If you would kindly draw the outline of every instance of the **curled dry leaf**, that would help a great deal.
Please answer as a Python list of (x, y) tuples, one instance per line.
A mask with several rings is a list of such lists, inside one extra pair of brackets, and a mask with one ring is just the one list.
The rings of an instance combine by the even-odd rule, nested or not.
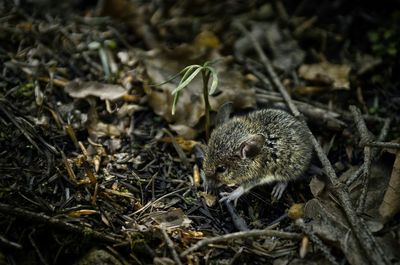
[(399, 212), (400, 208), (400, 151), (397, 151), (396, 158), (393, 167), (388, 187), (385, 194), (382, 202), (379, 208), (379, 212), (382, 217), (384, 221), (390, 220), (393, 216)]
[(198, 142), (193, 140), (187, 140), (180, 136), (176, 137), (164, 137), (160, 139), (160, 141), (168, 143), (172, 143), (174, 139), (176, 142), (184, 151), (191, 152), (192, 148), (196, 145), (201, 143)]
[(201, 175), (199, 167), (198, 167), (196, 163), (193, 167), (193, 180), (194, 184), (196, 187), (200, 187), (201, 185)]
[(85, 98), (89, 96), (94, 96), (99, 98), (103, 100), (109, 100), (113, 101), (121, 98), (127, 95), (127, 92), (122, 86), (113, 84), (107, 84), (91, 81), (86, 82), (84, 81), (76, 80), (68, 83), (64, 88), (64, 89), (71, 97), (76, 98)]
[(88, 209), (82, 209), (80, 210), (72, 211), (67, 213), (68, 216), (76, 218), (87, 215), (91, 215), (99, 213), (98, 212), (94, 210)]
[(301, 218), (304, 216), (304, 204), (302, 203), (296, 203), (298, 204), (294, 204), (289, 208), (288, 213), (288, 217), (294, 220)]
[(203, 198), (205, 202), (208, 207), (211, 207), (215, 205), (217, 201), (217, 197), (214, 195), (209, 193), (203, 192), (199, 192), (199, 196)]
[(319, 84), (323, 84), (328, 86), (332, 86), (333, 89), (343, 89), (347, 90), (350, 89), (349, 75), (351, 70), (350, 66), (346, 65), (342, 65), (332, 64), (328, 62), (323, 62), (318, 64), (305, 64), (300, 67), (298, 72), (300, 77), (311, 82)]
[[(262, 46), (270, 50), (272, 57), (272, 62), (273, 66), (282, 71), (290, 72), (292, 70), (296, 68), (304, 61), (305, 53), (299, 46), (296, 40), (291, 35), (289, 31), (284, 29), (276, 22), (251, 22), (251, 34), (260, 44)], [(251, 39), (246, 36), (244, 36), (235, 42), (234, 50), (237, 57), (242, 58), (248, 53), (253, 52), (253, 44)]]
[(321, 180), (317, 177), (313, 177), (309, 185), (311, 191), (314, 197), (318, 197), (321, 194), (325, 187), (325, 182)]
[[(319, 197), (309, 200), (304, 207), (304, 216), (313, 220), (307, 224), (311, 230), (325, 241), (328, 241), (336, 247), (342, 250), (350, 264), (364, 264), (368, 262), (357, 246), (357, 241), (353, 233), (349, 232), (351, 228), (341, 208), (331, 193), (330, 188), (324, 188), (324, 185), (315, 179), (313, 184), (310, 186), (314, 195)], [(368, 226), (371, 231), (376, 231), (383, 227), (378, 223), (379, 217), (378, 209), (388, 182), (390, 171), (385, 160), (382, 159), (372, 163), (369, 182), (366, 199), (365, 208), (363, 215)], [(357, 205), (361, 193), (363, 188), (362, 179), (357, 179), (349, 188), (349, 192), (353, 205)], [(356, 173), (358, 167), (351, 167), (339, 177), (340, 182), (344, 183)], [(384, 246), (385, 255), (391, 258), (396, 254), (388, 247), (392, 243), (388, 240), (383, 240), (379, 243)]]
[(151, 214), (151, 218), (155, 221), (160, 225), (162, 225), (166, 228), (172, 229), (173, 228), (184, 227), (188, 227), (191, 222), (191, 221), (182, 210), (183, 209), (177, 208), (173, 208), (168, 210), (168, 212), (158, 212)]
[(209, 97), (211, 108), (216, 111), (223, 103), (229, 101), (233, 102), (236, 108), (247, 108), (255, 106), (255, 91), (247, 86), (243, 75), (232, 66), (229, 58), (222, 57), (215, 53), (205, 53), (201, 56), (195, 57), (195, 52), (192, 46), (179, 46), (173, 51), (154, 50), (146, 53), (137, 50), (137, 55), (143, 63), (148, 76), (152, 84), (162, 84), (161, 86), (152, 86), (148, 91), (148, 96), (149, 104), (156, 114), (162, 116), (171, 124), (170, 128), (187, 139), (193, 139), (199, 132), (195, 127), (199, 122), (205, 113), (203, 95), (203, 82), (200, 74), (185, 88), (181, 92), (176, 108), (175, 115), (172, 115), (171, 110), (174, 97), (171, 93), (178, 85), (180, 78), (177, 78), (168, 83), (162, 85), (167, 80), (179, 72), (188, 65), (198, 64), (202, 64), (207, 61), (216, 61), (212, 66), (217, 71), (219, 80), (217, 93)]

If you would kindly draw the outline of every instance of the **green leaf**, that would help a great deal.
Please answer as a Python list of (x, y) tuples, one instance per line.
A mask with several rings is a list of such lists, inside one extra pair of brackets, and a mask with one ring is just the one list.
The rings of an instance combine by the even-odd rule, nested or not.
[(179, 91), (175, 93), (172, 106), (172, 115), (175, 115), (177, 102), (180, 94), (180, 91)]
[(208, 66), (205, 68), (211, 72), (212, 81), (211, 86), (209, 90), (209, 93), (207, 94), (211, 95), (214, 94), (218, 85), (218, 76), (216, 70), (212, 67)]
[[(192, 66), (194, 68), (192, 69), (196, 68), (190, 75), (188, 74), (189, 70), (185, 74), (183, 78), (181, 80), (177, 88), (175, 88), (172, 92), (172, 94), (174, 94), (181, 90), (189, 84), (199, 73), (202, 69), (202, 67), (198, 65)], [(192, 70), (191, 68), (190, 71)]]
[(187, 70), (195, 65), (190, 65), (192, 66), (188, 66), (186, 67), (176, 74), (172, 76), (165, 81), (161, 83), (157, 84), (153, 84), (149, 86), (160, 86), (169, 82), (177, 77), (183, 73), (187, 71), (189, 71)]

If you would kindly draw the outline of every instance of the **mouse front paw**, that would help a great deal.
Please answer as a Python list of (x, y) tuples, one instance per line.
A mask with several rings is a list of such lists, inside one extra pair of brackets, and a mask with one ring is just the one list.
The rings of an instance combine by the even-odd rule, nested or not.
[(282, 196), (284, 191), (286, 190), (288, 183), (286, 182), (278, 182), (273, 188), (272, 192), (271, 194), (274, 201), (278, 201)]
[(229, 193), (229, 192), (220, 192), (221, 198), (219, 201), (220, 202), (228, 201), (227, 202), (233, 201), (235, 206), (236, 206), (238, 198), (242, 196), (245, 192), (245, 189), (241, 186), (240, 186), (233, 191)]

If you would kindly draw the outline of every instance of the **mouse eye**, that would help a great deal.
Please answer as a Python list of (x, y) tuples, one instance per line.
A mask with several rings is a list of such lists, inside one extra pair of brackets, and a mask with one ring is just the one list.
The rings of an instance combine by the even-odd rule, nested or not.
[(223, 165), (218, 165), (216, 168), (216, 172), (219, 173), (224, 173), (226, 171), (226, 167)]

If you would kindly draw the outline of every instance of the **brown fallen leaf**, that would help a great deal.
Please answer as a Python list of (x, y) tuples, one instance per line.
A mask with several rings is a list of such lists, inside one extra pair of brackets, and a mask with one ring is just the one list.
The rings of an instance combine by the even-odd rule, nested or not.
[(199, 196), (203, 198), (205, 202), (208, 207), (211, 207), (215, 205), (217, 201), (217, 197), (214, 195), (209, 193), (203, 192), (198, 192)]
[(103, 100), (109, 100), (113, 101), (121, 98), (127, 95), (127, 92), (122, 86), (113, 84), (107, 84), (91, 81), (86, 82), (84, 81), (76, 80), (68, 83), (64, 88), (64, 89), (71, 97), (76, 98), (85, 98), (91, 96), (97, 97)]
[(73, 217), (79, 217), (87, 215), (92, 215), (97, 213), (97, 211), (89, 209), (82, 209), (80, 210), (72, 211), (67, 213), (68, 216)]
[(160, 225), (163, 225), (165, 228), (170, 229), (182, 227), (187, 227), (191, 222), (191, 221), (183, 211), (179, 208), (170, 208), (167, 212), (163, 211), (161, 212), (156, 212), (151, 214), (150, 217)]
[(379, 212), (384, 221), (385, 222), (391, 219), (394, 215), (398, 213), (400, 209), (400, 151), (397, 151), (396, 158), (394, 162), (389, 184), (388, 186), (382, 202), (379, 208)]
[(194, 129), (199, 123), (201, 119), (205, 114), (203, 95), (203, 83), (200, 75), (193, 79), (191, 83), (181, 92), (176, 108), (176, 114), (172, 115), (171, 110), (174, 97), (171, 93), (177, 86), (179, 82), (179, 78), (170, 81), (170, 83), (163, 84), (164, 82), (187, 66), (195, 64), (202, 64), (207, 61), (217, 61), (212, 65), (217, 72), (219, 81), (217, 91), (214, 95), (209, 97), (211, 108), (216, 111), (224, 102), (231, 101), (237, 109), (254, 107), (256, 102), (255, 97), (255, 91), (248, 86), (243, 75), (231, 65), (231, 58), (220, 56), (216, 51), (212, 52), (208, 52), (198, 55), (191, 45), (182, 45), (171, 50), (153, 50), (146, 53), (142, 51), (136, 50), (136, 55), (142, 63), (149, 80), (151, 84), (162, 84), (159, 86), (151, 86), (147, 91), (149, 104), (156, 114), (161, 116), (167, 120), (170, 124), (170, 128), (187, 139), (192, 139), (201, 131), (198, 129)]
[(304, 204), (302, 203), (296, 203), (298, 204), (294, 204), (289, 208), (288, 213), (288, 217), (294, 220), (301, 218), (304, 216)]
[(201, 185), (201, 174), (198, 166), (197, 165), (196, 163), (193, 167), (193, 180), (194, 184), (196, 187), (200, 187)]
[(171, 143), (175, 140), (176, 142), (184, 151), (191, 152), (191, 151), (196, 144), (200, 144), (199, 143), (198, 141), (191, 140), (187, 140), (181, 136), (170, 138), (172, 137), (164, 137), (159, 140), (162, 142)]
[(305, 64), (300, 67), (298, 71), (300, 77), (304, 79), (315, 83), (328, 85), (335, 89), (340, 89), (349, 90), (350, 88), (349, 76), (351, 68), (347, 65), (332, 64), (328, 62), (323, 62), (318, 64)]

